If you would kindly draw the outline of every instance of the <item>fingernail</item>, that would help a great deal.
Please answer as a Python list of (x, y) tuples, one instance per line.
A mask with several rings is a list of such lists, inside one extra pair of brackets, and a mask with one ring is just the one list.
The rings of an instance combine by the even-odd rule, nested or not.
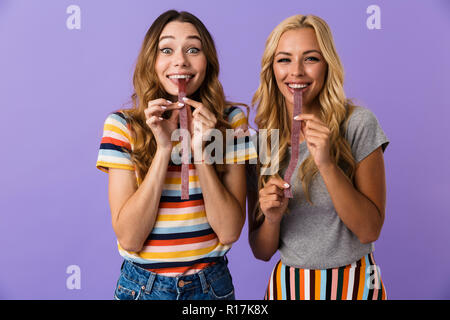
[(166, 100), (168, 104), (169, 103), (172, 104), (174, 102), (169, 101), (171, 100)]
[(185, 97), (182, 98), (183, 101), (187, 101), (189, 99)]
[(178, 103), (179, 108), (180, 107), (184, 106), (184, 104), (180, 102), (181, 103)]
[(284, 187), (289, 188), (290, 187), (289, 184), (285, 183), (284, 186)]
[(163, 120), (163, 118), (161, 117), (159, 117), (159, 120)]
[(295, 115), (294, 120), (300, 120), (300, 116), (296, 116)]
[(168, 108), (165, 106), (161, 106), (161, 108), (165, 110), (166, 109)]

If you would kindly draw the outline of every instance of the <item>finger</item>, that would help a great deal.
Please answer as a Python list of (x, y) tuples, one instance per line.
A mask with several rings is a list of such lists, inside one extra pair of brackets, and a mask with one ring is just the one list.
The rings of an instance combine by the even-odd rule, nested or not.
[(196, 112), (198, 109), (192, 113), (193, 118), (196, 119), (200, 120), (203, 123), (208, 127), (211, 128), (215, 127), (215, 122), (209, 119), (202, 114), (200, 113), (196, 113)]
[[(200, 114), (201, 114), (205, 117), (211, 121), (215, 122), (217, 121), (215, 115), (203, 105), (194, 110), (193, 115)], [(215, 123), (214, 124), (215, 126)]]
[(163, 118), (161, 117), (155, 116), (151, 116), (146, 122), (149, 126), (154, 127), (156, 127), (162, 120), (163, 122)]
[(273, 208), (277, 208), (281, 206), (281, 202), (280, 201), (272, 200), (269, 200), (261, 202), (261, 208), (264, 210), (272, 209)]
[(185, 103), (192, 106), (196, 109), (200, 108), (204, 105), (200, 102), (198, 102), (194, 100), (190, 99), (186, 97), (184, 97), (183, 100)]
[(157, 116), (160, 117), (165, 110), (163, 109), (159, 106), (153, 106), (146, 108), (144, 111), (144, 113), (146, 117), (146, 119), (148, 119), (153, 116)]
[(282, 191), (286, 188), (281, 188), (277, 185), (273, 184), (270, 185), (266, 184), (266, 186), (259, 191), (259, 195), (264, 198), (264, 197), (272, 195), (277, 195), (281, 197), (284, 196), (284, 191)]
[(294, 117), (294, 120), (312, 120), (317, 119), (314, 114), (309, 114), (301, 113), (303, 114), (299, 114)]
[(182, 108), (183, 106), (184, 108), (184, 104), (181, 104), (177, 102), (175, 103), (174, 103), (164, 106), (160, 106), (165, 110), (178, 110)]
[(275, 185), (271, 185), (273, 186), (270, 186), (271, 190), (270, 190), (272, 194), (275, 194), (281, 197), (285, 196), (284, 195), (284, 189), (282, 189)]
[(169, 100), (165, 100), (167, 99), (158, 98), (160, 99), (157, 99), (149, 101), (147, 106), (149, 107), (154, 106), (167, 106), (172, 104), (174, 103)]
[(265, 201), (280, 201), (281, 203), (282, 197), (280, 195), (276, 194), (271, 194), (267, 195), (262, 198), (264, 202)]
[(194, 112), (197, 110), (201, 113), (206, 117), (211, 120), (215, 121), (215, 117), (213, 113), (208, 109), (200, 102), (184, 97), (183, 100), (186, 104), (193, 106), (196, 110)]
[(314, 120), (308, 120), (310, 121), (306, 121), (306, 123), (305, 128), (307, 129), (309, 128), (317, 130), (324, 133), (329, 133), (330, 131), (328, 127), (321, 122), (318, 122)]
[(275, 185), (282, 189), (282, 190), (290, 187), (288, 183), (280, 178), (278, 177), (271, 177), (266, 184), (266, 186)]
[(275, 185), (272, 184), (264, 188), (265, 189), (264, 194), (265, 195), (271, 195), (275, 194), (276, 195), (283, 196), (284, 194), (284, 189), (280, 188), (279, 186)]
[(311, 145), (312, 147), (316, 147), (324, 145), (323, 144), (323, 139), (311, 136), (306, 138), (307, 144)]
[(311, 137), (315, 137), (326, 140), (328, 139), (328, 135), (327, 134), (315, 129), (307, 129), (304, 131), (305, 137), (306, 138)]
[(173, 103), (172, 104), (164, 105), (153, 105), (144, 110), (146, 117), (147, 118), (154, 115), (159, 116), (161, 116), (163, 112), (171, 110), (175, 110), (183, 108), (177, 105), (179, 104)]

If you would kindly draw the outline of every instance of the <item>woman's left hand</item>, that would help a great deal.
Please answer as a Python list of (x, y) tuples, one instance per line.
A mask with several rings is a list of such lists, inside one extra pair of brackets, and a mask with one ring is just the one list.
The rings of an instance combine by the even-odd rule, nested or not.
[[(189, 127), (191, 135), (191, 147), (193, 152), (195, 152), (196, 148), (202, 148), (199, 150), (203, 150), (203, 148), (206, 143), (205, 139), (202, 137), (207, 137), (216, 126), (217, 120), (214, 114), (209, 110), (201, 103), (186, 97), (182, 99), (187, 106), (192, 106), (196, 109), (192, 113), (188, 120), (190, 123)], [(190, 114), (190, 109), (189, 108), (188, 115)]]
[(302, 132), (305, 138), (307, 145), (308, 149), (312, 156), (318, 169), (329, 165), (333, 163), (330, 156), (330, 142), (329, 140), (331, 132), (325, 124), (313, 114), (300, 114), (293, 119), (296, 120), (301, 120), (305, 122), (304, 126), (302, 123)]

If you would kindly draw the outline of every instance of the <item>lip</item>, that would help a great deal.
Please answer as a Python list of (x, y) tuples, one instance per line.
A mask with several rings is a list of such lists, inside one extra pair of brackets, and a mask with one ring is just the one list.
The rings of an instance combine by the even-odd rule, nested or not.
[(186, 84), (188, 84), (194, 77), (195, 79), (195, 74), (187, 72), (179, 72), (177, 73), (173, 73), (167, 74), (166, 78), (170, 80), (174, 85), (178, 86), (178, 82), (179, 78), (169, 78), (172, 76), (188, 76), (187, 78), (183, 78), (186, 80)]
[[(297, 81), (291, 81), (289, 82), (285, 82), (285, 84), (288, 90), (289, 90), (293, 95), (296, 90), (303, 92), (308, 91), (311, 86), (312, 82), (307, 82), (301, 81), (303, 82)], [(307, 87), (299, 89), (296, 89), (289, 87), (289, 84), (294, 84), (307, 85)]]

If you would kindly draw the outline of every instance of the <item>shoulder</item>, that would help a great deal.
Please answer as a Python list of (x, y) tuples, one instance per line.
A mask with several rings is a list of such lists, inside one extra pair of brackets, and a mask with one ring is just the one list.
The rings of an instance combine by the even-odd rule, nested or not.
[(246, 115), (240, 107), (232, 105), (228, 106), (224, 109), (224, 117), (230, 124), (232, 128), (236, 128), (243, 125), (247, 125), (248, 124)]
[(130, 126), (125, 113), (121, 110), (118, 110), (108, 114), (104, 123), (104, 131), (111, 131), (117, 134), (121, 135), (128, 140), (131, 140), (130, 130)]
[(128, 124), (127, 118), (123, 111), (122, 110), (118, 110), (108, 114), (106, 118), (105, 123), (110, 123), (114, 124), (115, 123), (119, 125), (127, 126)]
[(354, 124), (369, 122), (377, 119), (375, 115), (372, 111), (367, 108), (360, 106), (351, 106), (351, 112), (348, 119), (348, 123)]
[(355, 160), (358, 162), (362, 160), (374, 150), (380, 146), (384, 152), (389, 142), (387, 137), (380, 125), (377, 118), (373, 112), (366, 108), (358, 106), (351, 106), (350, 113), (345, 134), (347, 140), (350, 144)]
[(379, 125), (378, 119), (372, 111), (364, 107), (358, 106), (351, 106), (350, 114), (347, 120), (347, 128), (346, 132), (349, 136), (356, 131), (360, 130), (364, 128), (370, 130), (371, 128), (376, 129)]

